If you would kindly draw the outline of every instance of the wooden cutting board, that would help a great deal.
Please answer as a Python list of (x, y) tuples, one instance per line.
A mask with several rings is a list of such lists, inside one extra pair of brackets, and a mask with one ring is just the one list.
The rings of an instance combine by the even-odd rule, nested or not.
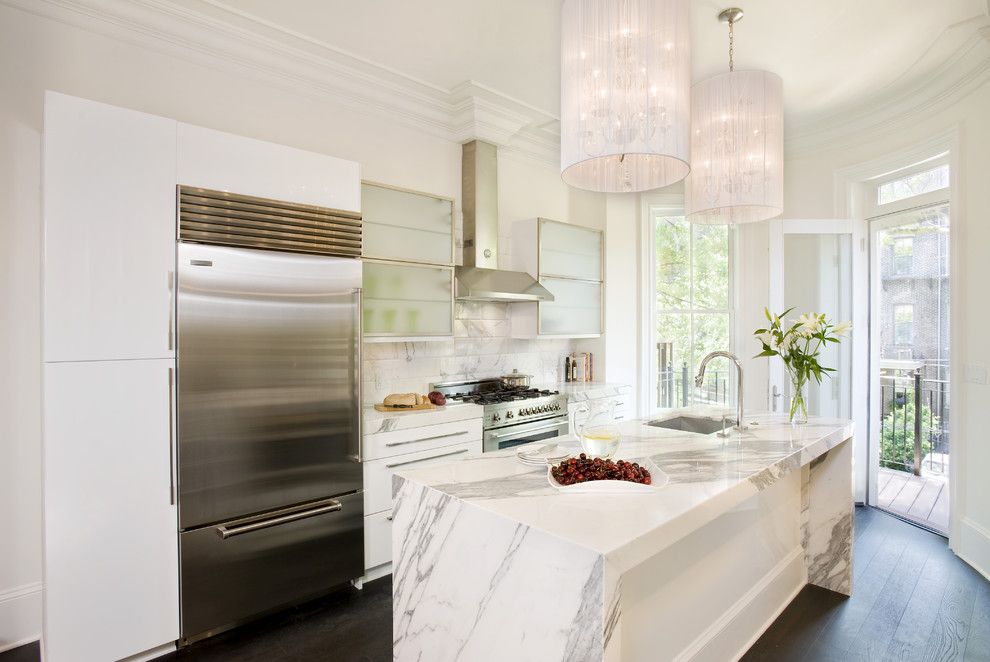
[(380, 404), (375, 404), (374, 407), (377, 411), (389, 413), (402, 412), (407, 412), (427, 410), (435, 409), (437, 407), (431, 403), (424, 403), (424, 404), (412, 406), (403, 406), (399, 407)]

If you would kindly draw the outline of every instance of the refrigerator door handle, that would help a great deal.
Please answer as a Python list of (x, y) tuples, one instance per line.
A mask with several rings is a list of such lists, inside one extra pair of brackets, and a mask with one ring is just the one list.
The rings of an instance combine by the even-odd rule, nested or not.
[(169, 464), (169, 493), (170, 505), (176, 505), (176, 489), (175, 446), (174, 393), (174, 368), (169, 366), (168, 371), (168, 442)]
[(356, 288), (352, 291), (356, 299), (356, 322), (355, 327), (356, 339), (355, 346), (356, 366), (354, 378), (355, 382), (356, 411), (357, 421), (356, 429), (357, 441), (356, 445), (357, 451), (356, 461), (363, 462), (363, 288)]
[(265, 519), (249, 521), (239, 524), (235, 522), (217, 526), (216, 531), (218, 536), (225, 540), (232, 537), (320, 515), (341, 510), (343, 506), (338, 500), (330, 499), (315, 507), (303, 509), (288, 509), (277, 511), (274, 516)]

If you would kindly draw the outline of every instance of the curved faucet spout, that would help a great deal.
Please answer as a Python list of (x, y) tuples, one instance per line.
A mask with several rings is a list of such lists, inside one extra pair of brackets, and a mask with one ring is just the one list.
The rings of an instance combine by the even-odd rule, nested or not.
[(742, 430), (746, 428), (743, 418), (743, 405), (744, 401), (743, 384), (743, 368), (740, 359), (735, 355), (727, 351), (719, 350), (710, 353), (704, 357), (700, 363), (699, 370), (695, 378), (695, 385), (700, 388), (703, 384), (707, 365), (712, 359), (720, 357), (729, 359), (735, 364), (737, 371), (737, 409), (736, 424), (734, 427), (738, 430)]

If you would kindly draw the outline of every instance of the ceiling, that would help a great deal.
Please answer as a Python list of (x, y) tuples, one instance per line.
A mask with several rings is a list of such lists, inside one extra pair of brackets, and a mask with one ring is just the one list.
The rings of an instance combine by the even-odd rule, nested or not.
[[(289, 39), (301, 39), (344, 53), (447, 90), (469, 79), (556, 116), (559, 112), (559, 0), (361, 0), (172, 0), (177, 4), (246, 26), (256, 25)], [(736, 27), (736, 68), (761, 68), (780, 74), (784, 81), (787, 122), (800, 125), (849, 110), (918, 81), (944, 63), (987, 19), (989, 0), (832, 0), (813, 4), (804, 0), (739, 0), (747, 15)], [(696, 81), (727, 69), (727, 32), (715, 17), (727, 3), (714, 0), (692, 0), (693, 75)]]

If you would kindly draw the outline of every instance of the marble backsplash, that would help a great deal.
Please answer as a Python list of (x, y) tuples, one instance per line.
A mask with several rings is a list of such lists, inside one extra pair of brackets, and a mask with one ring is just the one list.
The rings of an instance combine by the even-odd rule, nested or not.
[(366, 404), (380, 402), (388, 393), (407, 392), (427, 393), (429, 384), (442, 381), (462, 380), (503, 375), (517, 369), (522, 373), (533, 375), (533, 384), (549, 384), (561, 381), (560, 366), (563, 356), (573, 350), (569, 340), (535, 340), (511, 338), (507, 303), (481, 302), (455, 303), (455, 338), (447, 341), (390, 343), (364, 343), (363, 397)]

